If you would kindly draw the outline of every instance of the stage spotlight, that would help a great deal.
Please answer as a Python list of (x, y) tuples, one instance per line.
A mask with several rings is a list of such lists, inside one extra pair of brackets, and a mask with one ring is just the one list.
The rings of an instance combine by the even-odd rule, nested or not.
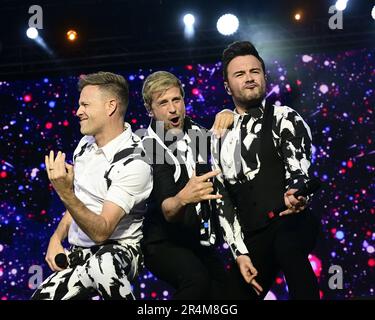
[(67, 39), (72, 42), (76, 40), (78, 36), (77, 32), (73, 30), (69, 30), (66, 34), (67, 35)]
[(190, 14), (185, 14), (183, 18), (183, 21), (185, 25), (184, 32), (186, 38), (192, 38), (194, 35), (194, 28), (195, 18), (192, 14), (188, 13)]
[(36, 39), (38, 36), (38, 30), (36, 29), (37, 28), (31, 27), (27, 29), (26, 34), (28, 38), (32, 39)]
[(302, 14), (298, 12), (298, 14), (297, 12), (294, 16), (294, 18), (296, 21), (300, 21), (302, 18)]
[(190, 27), (192, 27), (194, 25), (195, 21), (195, 17), (191, 14), (185, 14), (183, 19), (185, 26)]
[(239, 21), (237, 17), (235, 15), (231, 14), (224, 14), (218, 19), (217, 24), (216, 26), (218, 31), (223, 35), (227, 36), (235, 33), (238, 29), (239, 25)]
[(45, 42), (44, 40), (39, 34), (37, 29), (33, 27), (31, 27), (27, 29), (26, 34), (28, 38), (32, 39), (41, 47), (50, 55), (52, 56), (54, 55), (53, 52), (48, 46)]
[(375, 21), (375, 5), (374, 5), (371, 12), (372, 17)]
[(347, 4), (348, 0), (337, 0), (335, 6), (338, 11), (342, 11), (346, 9)]
[(39, 34), (37, 29), (33, 27), (31, 27), (27, 29), (26, 34), (28, 38), (32, 39), (41, 47), (50, 55), (53, 56), (53, 52), (52, 51), (45, 42), (44, 40)]

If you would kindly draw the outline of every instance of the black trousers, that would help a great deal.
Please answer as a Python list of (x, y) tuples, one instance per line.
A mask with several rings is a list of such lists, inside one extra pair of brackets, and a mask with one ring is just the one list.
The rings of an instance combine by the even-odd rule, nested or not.
[[(257, 281), (263, 288), (264, 292), (259, 298), (263, 299), (273, 284), (278, 273), (282, 271), (285, 277), (289, 293), (291, 299), (312, 300), (319, 299), (319, 289), (317, 280), (310, 263), (308, 259), (308, 255), (314, 247), (320, 228), (320, 224), (317, 218), (310, 212), (304, 212), (280, 217), (265, 228), (244, 236), (244, 241), (249, 252), (250, 257), (254, 265), (258, 272)], [(248, 287), (248, 291), (251, 296), (255, 296), (255, 291), (246, 284), (238, 271), (237, 276), (241, 278), (243, 285)]]
[(224, 264), (220, 259), (218, 255), (213, 248), (200, 246), (186, 246), (163, 240), (159, 242), (154, 243), (143, 246), (145, 267), (152, 272), (156, 277), (172, 286), (175, 290), (172, 300), (200, 300), (204, 299), (215, 300), (249, 299), (248, 292), (243, 290), (243, 284), (238, 281), (237, 271), (226, 270)]

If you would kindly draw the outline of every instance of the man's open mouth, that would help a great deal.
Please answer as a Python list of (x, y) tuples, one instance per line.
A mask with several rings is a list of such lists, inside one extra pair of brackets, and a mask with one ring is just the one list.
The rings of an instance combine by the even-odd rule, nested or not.
[(178, 126), (180, 123), (180, 117), (178, 116), (171, 118), (170, 121), (171, 122), (173, 126)]

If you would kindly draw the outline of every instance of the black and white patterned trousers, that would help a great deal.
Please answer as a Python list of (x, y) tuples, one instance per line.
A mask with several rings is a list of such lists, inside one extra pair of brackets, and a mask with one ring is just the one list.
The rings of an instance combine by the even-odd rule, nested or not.
[(57, 300), (80, 299), (89, 299), (96, 295), (100, 295), (102, 299), (107, 300), (111, 299), (116, 300), (123, 299), (134, 300), (130, 282), (134, 279), (137, 274), (142, 258), (141, 252), (138, 244), (131, 244), (111, 241), (111, 243), (87, 248), (72, 246), (69, 255), (69, 268), (54, 273), (46, 279), (34, 293), (31, 298), (33, 300)]

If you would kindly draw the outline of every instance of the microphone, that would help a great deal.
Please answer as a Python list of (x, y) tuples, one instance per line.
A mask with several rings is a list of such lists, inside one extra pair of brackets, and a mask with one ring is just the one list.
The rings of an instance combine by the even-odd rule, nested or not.
[[(321, 186), (322, 185), (319, 179), (317, 178), (313, 178), (308, 181), (298, 190), (294, 193), (294, 195), (297, 199), (300, 195), (301, 196), (305, 197), (316, 192)], [(280, 213), (288, 209), (284, 203), (282, 206), (267, 213), (268, 217), (271, 219), (275, 218), (275, 217), (280, 215)]]
[[(215, 242), (215, 236), (213, 232), (211, 232), (211, 221), (210, 223), (211, 209), (210, 203), (208, 200), (200, 201), (200, 210), (199, 215), (201, 220), (200, 225), (200, 244), (204, 246), (209, 246)], [(210, 166), (206, 163), (202, 163), (196, 162), (196, 175), (201, 176), (210, 171)]]
[[(208, 221), (210, 217), (211, 210), (210, 205), (208, 200), (206, 200), (200, 202), (201, 208), (201, 214), (202, 218), (204, 221)], [(210, 172), (208, 164), (196, 162), (196, 174), (197, 176), (201, 176), (209, 172)]]
[(68, 259), (65, 253), (60, 253), (56, 255), (54, 259), (57, 266), (63, 269), (65, 269), (69, 266)]

